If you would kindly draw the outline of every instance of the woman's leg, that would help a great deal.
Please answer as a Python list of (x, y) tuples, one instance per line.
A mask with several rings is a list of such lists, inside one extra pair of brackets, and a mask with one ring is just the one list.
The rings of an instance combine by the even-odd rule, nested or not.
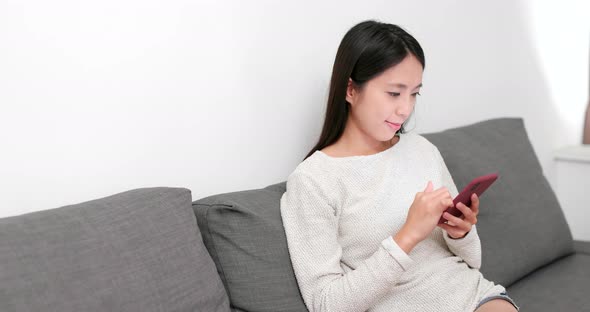
[(494, 299), (485, 303), (475, 310), (475, 312), (517, 312), (516, 308), (509, 302), (505, 300), (501, 299)]

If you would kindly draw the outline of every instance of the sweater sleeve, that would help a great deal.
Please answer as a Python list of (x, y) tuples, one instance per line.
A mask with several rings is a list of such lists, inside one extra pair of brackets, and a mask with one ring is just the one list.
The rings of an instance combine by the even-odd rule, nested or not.
[(287, 189), (281, 198), (280, 209), (292, 265), (301, 294), (309, 311), (366, 311), (388, 292), (402, 274), (415, 263), (395, 242), (391, 237), (385, 238), (375, 249), (374, 253), (353, 270), (345, 272), (341, 265), (342, 248), (338, 239), (338, 226), (339, 212), (329, 200), (330, 189), (324, 186), (311, 176), (301, 171), (294, 171), (287, 180)]
[[(473, 225), (472, 228), (465, 237), (458, 239), (451, 238), (445, 230), (442, 231), (444, 239), (451, 252), (465, 261), (472, 268), (480, 269), (482, 256), (480, 239), (477, 233), (476, 225)], [(435, 147), (437, 161), (438, 161), (440, 168), (442, 184), (446, 186), (453, 198), (458, 195), (458, 190), (439, 150)]]

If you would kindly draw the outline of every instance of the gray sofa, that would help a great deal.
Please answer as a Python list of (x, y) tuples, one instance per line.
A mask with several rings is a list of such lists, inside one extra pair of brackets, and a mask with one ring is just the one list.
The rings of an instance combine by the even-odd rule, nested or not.
[[(262, 188), (214, 195), (193, 201), (190, 189), (164, 187), (136, 189), (84, 203), (0, 219), (0, 311), (306, 311), (292, 269), (280, 216), (279, 201), (286, 187), (285, 181)], [(482, 272), (489, 280), (506, 285), (509, 293), (525, 311), (590, 311), (590, 242), (573, 241), (562, 211), (542, 171), (520, 118), (501, 118), (423, 135), (439, 148), (459, 189), (475, 176), (498, 171), (500, 179), (481, 197), (478, 229), (483, 249)]]

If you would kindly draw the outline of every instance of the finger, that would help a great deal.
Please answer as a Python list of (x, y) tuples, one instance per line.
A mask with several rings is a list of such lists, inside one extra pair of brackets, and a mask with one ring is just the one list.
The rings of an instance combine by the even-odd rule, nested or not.
[(454, 227), (451, 226), (445, 223), (440, 223), (442, 224), (438, 224), (438, 228), (439, 227), (443, 229), (448, 233), (454, 231)]
[(456, 217), (451, 214), (447, 212), (444, 212), (442, 217), (449, 221), (449, 224), (462, 228), (466, 228), (467, 226), (465, 223), (467, 222), (462, 219), (458, 217)]
[(479, 197), (476, 195), (478, 194), (473, 193), (471, 199), (472, 202), (471, 209), (476, 216), (479, 212), (479, 203), (480, 205)]
[(427, 185), (424, 191), (425, 192), (431, 192), (433, 189), (433, 185), (431, 181), (428, 181)]
[(471, 207), (466, 206), (464, 203), (460, 202), (458, 204), (457, 202), (456, 208), (462, 212), (466, 217), (473, 217), (474, 213), (473, 212), (470, 208)]
[(449, 193), (449, 197), (450, 195), (449, 191), (448, 193), (448, 188), (444, 186), (442, 186), (436, 190), (434, 191), (438, 194), (440, 194)]
[(430, 191), (430, 196), (435, 197), (451, 197), (449, 192), (447, 188), (443, 186), (443, 187), (440, 188), (431, 192)]
[(432, 200), (437, 201), (441, 201), (443, 200), (452, 202), (453, 200), (449, 193), (439, 189), (439, 190), (432, 192), (429, 195)]
[(462, 213), (464, 217), (463, 219), (466, 220), (472, 224), (474, 224), (477, 222), (477, 218), (475, 213), (467, 206), (464, 204), (460, 202), (456, 206)]
[(439, 206), (438, 204), (439, 213), (441, 213), (441, 214), (446, 210), (454, 206), (452, 199), (448, 198), (443, 198), (439, 200), (440, 204)]
[(451, 226), (447, 224), (441, 223), (443, 224), (439, 224), (438, 226), (446, 231), (450, 236), (459, 237), (464, 235), (464, 232), (459, 230), (457, 230), (457, 228), (453, 226)]
[(444, 200), (451, 200), (452, 202), (452, 198), (447, 194), (445, 189), (437, 189), (437, 190), (429, 192), (430, 193), (422, 193), (426, 201), (439, 203), (440, 202)]

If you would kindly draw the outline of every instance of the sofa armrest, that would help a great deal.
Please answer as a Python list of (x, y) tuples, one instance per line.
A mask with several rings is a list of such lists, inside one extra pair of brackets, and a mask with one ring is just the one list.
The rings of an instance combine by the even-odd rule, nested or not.
[(574, 249), (576, 253), (590, 254), (590, 241), (586, 241), (574, 240)]

